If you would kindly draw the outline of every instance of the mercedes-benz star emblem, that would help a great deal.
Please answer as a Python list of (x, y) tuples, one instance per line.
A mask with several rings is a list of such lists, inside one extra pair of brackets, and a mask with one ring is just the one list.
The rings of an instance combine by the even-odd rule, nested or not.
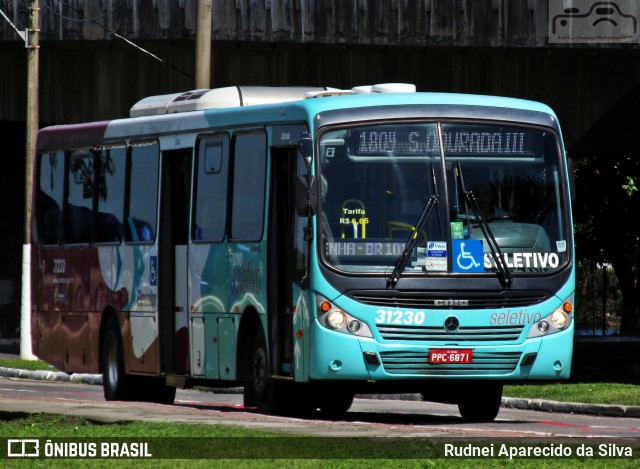
[(458, 330), (459, 326), (459, 321), (456, 317), (452, 316), (450, 316), (445, 320), (444, 325), (445, 330), (449, 332), (454, 332)]

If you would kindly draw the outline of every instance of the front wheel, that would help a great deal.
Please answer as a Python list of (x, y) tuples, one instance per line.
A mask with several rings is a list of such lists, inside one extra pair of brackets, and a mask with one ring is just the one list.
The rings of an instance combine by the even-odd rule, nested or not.
[(469, 388), (469, 395), (460, 398), (458, 404), (459, 412), (464, 420), (470, 422), (492, 422), (497, 416), (500, 408), (503, 388), (503, 384), (499, 382), (480, 382)]
[(354, 396), (354, 392), (348, 389), (338, 386), (333, 389), (330, 388), (323, 392), (319, 400), (319, 407), (322, 416), (329, 418), (339, 418), (344, 416), (350, 408), (353, 402)]
[(244, 399), (245, 405), (254, 405), (259, 412), (267, 414), (278, 414), (283, 413), (285, 406), (282, 389), (278, 382), (271, 379), (271, 374), (266, 345), (262, 331), (259, 331), (254, 342), (253, 352), (247, 367), (248, 377), (244, 389)]

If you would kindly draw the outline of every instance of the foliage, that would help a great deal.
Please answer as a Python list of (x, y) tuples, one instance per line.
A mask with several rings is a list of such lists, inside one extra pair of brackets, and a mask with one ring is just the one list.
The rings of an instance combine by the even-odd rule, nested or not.
[(627, 195), (631, 196), (635, 193), (633, 192), (638, 192), (638, 189), (635, 183), (634, 177), (628, 176), (627, 175), (628, 183), (623, 185), (622, 184), (622, 188), (626, 190), (627, 194)]
[(575, 226), (576, 256), (580, 261), (595, 264), (607, 261), (611, 263), (618, 279), (623, 300), (620, 330), (621, 335), (640, 335), (640, 285), (638, 268), (640, 264), (640, 224), (633, 221), (640, 218), (640, 197), (635, 182), (640, 175), (640, 163), (636, 158), (596, 155), (574, 155), (575, 165), (577, 200), (573, 203)]

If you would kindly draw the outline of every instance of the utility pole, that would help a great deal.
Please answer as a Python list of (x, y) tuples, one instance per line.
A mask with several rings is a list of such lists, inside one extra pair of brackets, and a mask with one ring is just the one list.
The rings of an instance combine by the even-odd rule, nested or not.
[(39, 21), (40, 4), (38, 0), (28, 0), (28, 26), (25, 32), (27, 59), (27, 89), (26, 112), (25, 192), (24, 197), (25, 208), (22, 278), (21, 309), (21, 333), (20, 342), (21, 358), (26, 359), (36, 358), (32, 354), (31, 337), (31, 278), (30, 274), (31, 264), (31, 252), (30, 248), (31, 224), (32, 176), (37, 134), (39, 126)]
[(196, 38), (196, 71), (195, 76), (196, 78), (195, 89), (211, 88), (211, 52), (212, 30), (212, 0), (198, 0), (197, 7)]

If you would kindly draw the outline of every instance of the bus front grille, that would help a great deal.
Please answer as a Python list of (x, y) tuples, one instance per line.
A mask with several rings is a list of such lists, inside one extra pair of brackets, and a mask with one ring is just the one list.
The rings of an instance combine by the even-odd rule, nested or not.
[(493, 291), (477, 292), (429, 291), (384, 291), (366, 290), (364, 291), (353, 291), (346, 294), (353, 299), (364, 304), (379, 307), (413, 309), (435, 309), (458, 310), (483, 309), (518, 308), (529, 307), (538, 304), (554, 295), (545, 291)]
[(474, 352), (472, 364), (429, 364), (429, 352), (380, 352), (381, 361), (385, 371), (390, 374), (398, 374), (418, 376), (471, 376), (504, 375), (512, 373), (516, 368), (521, 356), (521, 352)]
[(461, 327), (455, 332), (448, 332), (442, 327), (422, 327), (394, 325), (377, 325), (378, 331), (384, 340), (435, 341), (473, 342), (496, 341), (514, 341), (518, 340), (524, 328), (524, 325), (505, 326), (467, 327)]

